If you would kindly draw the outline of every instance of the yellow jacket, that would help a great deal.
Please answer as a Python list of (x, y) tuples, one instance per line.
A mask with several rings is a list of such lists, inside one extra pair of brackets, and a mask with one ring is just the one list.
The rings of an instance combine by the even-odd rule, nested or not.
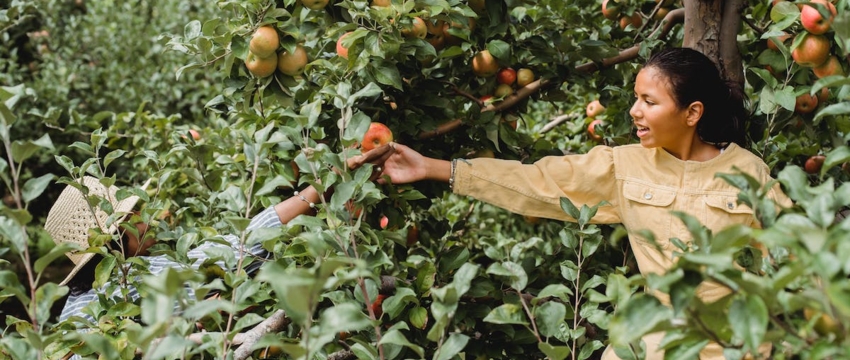
[[(669, 238), (678, 238), (687, 244), (692, 238), (682, 222), (672, 215), (670, 211), (681, 211), (696, 217), (707, 227), (715, 232), (733, 224), (757, 226), (752, 209), (736, 203), (738, 190), (721, 179), (715, 177), (715, 173), (734, 173), (733, 167), (756, 178), (763, 184), (771, 180), (768, 167), (760, 158), (733, 143), (715, 158), (702, 162), (680, 160), (660, 148), (645, 148), (638, 144), (614, 147), (598, 146), (586, 154), (546, 157), (533, 164), (483, 158), (457, 161), (452, 188), (456, 194), (468, 195), (519, 214), (555, 219), (571, 220), (560, 207), (560, 197), (567, 197), (578, 207), (585, 205), (592, 206), (606, 200), (609, 204), (600, 206), (593, 223), (622, 223), (629, 233), (629, 240), (641, 273), (663, 273), (672, 266), (674, 246), (670, 243)], [(710, 302), (728, 294), (728, 290), (715, 284), (703, 283), (696, 292), (705, 301)], [(790, 201), (776, 185), (767, 195), (783, 206), (790, 206)], [(704, 349), (701, 359), (723, 359), (722, 352), (717, 345)], [(640, 229), (654, 232), (656, 242), (661, 245), (661, 251), (639, 234)], [(655, 356), (648, 352), (647, 359), (662, 358), (661, 352)], [(603, 359), (617, 359), (603, 355)], [(614, 352), (606, 351), (612, 357)]]

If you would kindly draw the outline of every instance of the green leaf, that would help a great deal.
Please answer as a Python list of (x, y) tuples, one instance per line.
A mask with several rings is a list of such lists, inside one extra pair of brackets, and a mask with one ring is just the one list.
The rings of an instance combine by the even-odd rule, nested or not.
[(492, 310), (482, 321), (498, 324), (510, 324), (527, 325), (528, 323), (525, 313), (521, 305), (508, 303), (500, 306)]
[(56, 258), (64, 257), (66, 252), (78, 248), (75, 246), (71, 245), (68, 243), (61, 243), (51, 248), (49, 252), (38, 259), (34, 264), (34, 269), (36, 273), (42, 273)]
[(353, 302), (346, 302), (348, 303), (338, 304), (323, 311), (320, 317), (320, 324), (322, 328), (322, 332), (329, 332), (335, 334), (343, 331), (348, 332), (354, 332), (366, 329), (371, 327), (371, 320), (364, 314), (360, 305)]
[(17, 140), (12, 143), (12, 150), (13, 160), (18, 163), (21, 163), (29, 158), (39, 150), (42, 149), (54, 150), (52, 142), (48, 134), (44, 134), (42, 137), (34, 141), (25, 141)]
[(507, 43), (501, 40), (492, 40), (487, 45), (487, 50), (501, 63), (510, 63), (511, 55), (511, 46)]
[(554, 346), (544, 342), (538, 342), (538, 349), (546, 355), (548, 359), (555, 360), (561, 360), (565, 359), (569, 356), (570, 352), (570, 347), (566, 346)]
[(774, 93), (774, 101), (780, 106), (789, 111), (793, 111), (796, 105), (796, 96), (794, 93), (793, 88), (789, 87), (785, 87)]
[(193, 40), (198, 37), (201, 33), (201, 24), (199, 20), (194, 20), (187, 23), (184, 27), (184, 41), (188, 41)]
[(402, 85), (401, 76), (396, 65), (393, 63), (386, 60), (383, 60), (378, 62), (375, 66), (371, 68), (372, 73), (379, 83), (391, 86), (402, 92)]
[(433, 358), (435, 360), (448, 360), (453, 358), (460, 352), (464, 349), (469, 340), (469, 337), (463, 334), (457, 333), (452, 333), (449, 337), (437, 350)]
[(579, 219), (580, 215), (581, 215), (579, 210), (569, 199), (565, 197), (560, 197), (560, 203), (561, 209), (568, 215), (574, 219)]
[(428, 323), (428, 314), (427, 310), (423, 307), (419, 306), (416, 306), (410, 310), (408, 315), (411, 325), (418, 329), (425, 329)]
[(577, 279), (578, 271), (578, 266), (571, 260), (565, 260), (560, 263), (560, 268), (562, 277), (568, 281), (574, 281)]
[(846, 114), (850, 114), (850, 102), (842, 102), (840, 103), (832, 104), (825, 107), (818, 112), (813, 119), (813, 124), (818, 125), (821, 119), (827, 116), (841, 115)]
[(406, 347), (414, 351), (421, 359), (424, 355), (424, 350), (421, 346), (411, 343), (400, 330), (396, 329), (391, 329), (382, 336), (380, 341), (377, 345), (388, 344), (393, 344)]
[(55, 177), (53, 174), (46, 174), (36, 178), (32, 178), (28, 180), (24, 185), (22, 189), (22, 198), (25, 203), (29, 202), (41, 195), (50, 183)]
[(573, 295), (573, 291), (569, 288), (564, 285), (560, 284), (549, 284), (542, 290), (537, 294), (537, 299), (544, 299), (548, 297), (556, 297), (564, 301), (569, 301), (569, 296)]
[(115, 267), (117, 263), (117, 259), (113, 256), (105, 256), (98, 264), (95, 269), (95, 277), (93, 287), (98, 288), (102, 287), (111, 279), (112, 271)]
[(756, 296), (737, 297), (732, 303), (729, 310), (728, 321), (736, 337), (744, 340), (745, 348), (752, 350), (758, 349), (767, 330), (768, 320), (768, 311), (767, 307), (761, 298)]
[(541, 335), (548, 337), (554, 336), (560, 332), (560, 327), (564, 322), (567, 312), (565, 305), (558, 302), (551, 301), (545, 303), (542, 305), (535, 308), (533, 312), (535, 320)]
[(850, 162), (850, 147), (845, 145), (841, 145), (831, 151), (827, 154), (822, 167), (821, 172), (822, 177), (828, 170), (837, 165), (842, 164), (846, 162)]
[(644, 335), (656, 330), (671, 318), (672, 314), (672, 310), (660, 303), (658, 299), (653, 296), (646, 294), (640, 294), (635, 296), (623, 306), (616, 311), (612, 317), (609, 326), (609, 334), (612, 344), (620, 346), (624, 346), (640, 338)]
[(501, 263), (494, 263), (487, 269), (487, 273), (500, 276), (504, 276), (509, 278), (509, 285), (514, 289), (521, 292), (526, 286), (528, 281), (528, 277), (524, 269), (519, 264), (512, 262), (503, 262)]
[(19, 223), (12, 219), (4, 216), (0, 216), (0, 239), (3, 239), (9, 242), (13, 251), (17, 254), (22, 254), (26, 247), (28, 242), (26, 233), (23, 227), (26, 223)]

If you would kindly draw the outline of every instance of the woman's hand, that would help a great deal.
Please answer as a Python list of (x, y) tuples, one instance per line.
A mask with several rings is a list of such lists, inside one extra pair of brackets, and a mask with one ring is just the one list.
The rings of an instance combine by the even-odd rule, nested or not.
[(388, 176), (392, 184), (405, 184), (423, 180), (429, 180), (448, 181), (450, 174), (450, 162), (428, 158), (422, 155), (406, 146), (399, 144), (394, 144), (394, 153), (383, 163), (383, 171), (380, 175), (379, 183), (385, 183), (384, 176)]
[(376, 148), (357, 156), (352, 157), (347, 159), (347, 165), (349, 169), (353, 170), (358, 168), (367, 163), (371, 163), (376, 165), (376, 170), (380, 171), (379, 168), (394, 152), (393, 143), (389, 143)]

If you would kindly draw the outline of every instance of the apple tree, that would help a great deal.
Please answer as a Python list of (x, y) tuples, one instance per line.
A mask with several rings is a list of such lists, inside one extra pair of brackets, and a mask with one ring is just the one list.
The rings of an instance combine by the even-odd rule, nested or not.
[[(148, 294), (139, 304), (108, 298), (91, 310), (101, 320), (86, 334), (64, 332), (71, 324), (56, 324), (56, 332), (41, 338), (47, 352), (165, 357), (411, 358), (577, 359), (598, 358), (606, 346), (613, 345), (621, 358), (643, 358), (640, 335), (666, 330), (665, 347), (673, 358), (694, 358), (710, 341), (722, 345), (728, 358), (740, 358), (768, 342), (774, 357), (846, 357), (850, 291), (846, 212), (850, 197), (846, 174), (850, 87), (846, 71), (850, 37), (848, 2), (649, 1), (394, 0), (218, 1), (218, 14), (186, 23), (180, 34), (163, 35), (169, 51), (185, 54), (185, 65), (174, 71), (179, 82), (199, 72), (216, 72), (223, 78), (221, 91), (205, 101), (206, 118), (192, 134), (169, 118), (143, 112), (110, 114), (109, 126), (75, 147), (94, 155), (86, 161), (57, 156), (67, 179), (97, 170), (102, 177), (121, 172), (154, 179), (155, 189), (143, 194), (148, 205), (139, 217), (156, 225), (157, 251), (182, 262), (181, 251), (220, 233), (238, 233), (245, 242), (262, 242), (274, 257), (255, 275), (209, 267), (200, 273), (174, 270), (136, 284)], [(372, 123), (386, 124), (397, 141), (435, 158), (495, 157), (531, 162), (548, 155), (583, 153), (600, 143), (611, 146), (634, 142), (629, 111), (633, 78), (644, 59), (661, 46), (692, 46), (715, 60), (729, 82), (750, 99), (752, 151), (765, 159), (796, 205), (779, 213), (764, 195), (769, 186), (735, 173), (723, 177), (742, 190), (738, 200), (754, 209), (762, 229), (734, 227), (713, 235), (687, 214), (680, 217), (692, 233), (695, 246), (681, 245), (681, 259), (666, 275), (639, 275), (620, 227), (590, 225), (596, 206), (577, 206), (562, 198), (562, 208), (579, 221), (575, 224), (519, 216), (455, 195), (443, 184), (379, 185), (369, 180), (370, 166), (349, 172), (343, 160), (360, 152), (360, 143)], [(308, 185), (333, 192), (319, 204), (315, 216), (297, 218), (279, 231), (245, 232), (246, 218)], [(693, 295), (696, 284), (707, 279), (726, 285), (733, 294), (707, 305)], [(103, 277), (135, 262), (114, 255), (101, 269)], [(24, 340), (1, 348), (5, 353), (46, 350)], [(200, 294), (219, 292), (217, 299), (186, 303), (186, 284)], [(670, 308), (642, 291), (647, 288), (669, 294), (674, 300)], [(140, 135), (116, 138), (115, 133), (130, 128)], [(165, 304), (182, 304), (177, 316)], [(229, 265), (241, 261), (221, 254)]]

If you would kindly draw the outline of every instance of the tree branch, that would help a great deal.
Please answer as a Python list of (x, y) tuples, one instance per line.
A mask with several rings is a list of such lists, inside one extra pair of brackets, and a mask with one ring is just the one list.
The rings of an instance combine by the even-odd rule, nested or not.
[(243, 360), (251, 356), (252, 348), (263, 335), (280, 330), (284, 327), (289, 324), (291, 320), (286, 316), (284, 310), (278, 310), (268, 318), (250, 330), (245, 333), (240, 346), (234, 351), (234, 360)]
[(743, 95), (744, 78), (743, 65), (741, 55), (738, 49), (737, 36), (741, 26), (741, 13), (744, 8), (744, 0), (724, 0), (723, 4), (719, 38), (719, 61), (724, 79), (735, 83), (739, 88), (734, 90)]
[(348, 350), (341, 350), (336, 352), (335, 352), (328, 355), (327, 360), (347, 360), (356, 359), (355, 355), (352, 351)]
[(580, 117), (580, 114), (574, 113), (568, 114), (560, 115), (554, 118), (548, 123), (540, 130), (540, 134), (546, 133), (546, 132), (550, 131), (559, 125), (569, 120), (574, 119)]

